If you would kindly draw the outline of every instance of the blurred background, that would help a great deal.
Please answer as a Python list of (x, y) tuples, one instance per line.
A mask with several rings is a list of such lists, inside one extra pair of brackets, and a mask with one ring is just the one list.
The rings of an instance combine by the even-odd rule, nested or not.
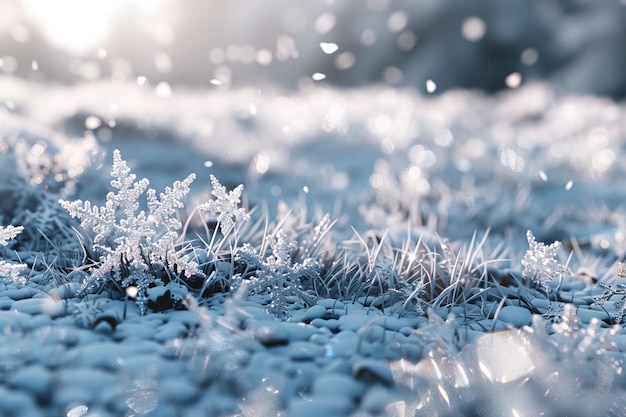
[(386, 0), (299, 1), (287, 0), (258, 1), (134, 0), (0, 0), (0, 74), (17, 76), (27, 80), (68, 84), (96, 80), (133, 81), (158, 86), (160, 95), (167, 95), (178, 86), (228, 88), (274, 84), (291, 90), (312, 83), (328, 83), (342, 88), (380, 83), (396, 86), (411, 86), (423, 92), (438, 93), (457, 87), (482, 89), (489, 92), (516, 87), (531, 80), (547, 80), (560, 92), (588, 93), (623, 98), (626, 90), (626, 0), (430, 0), (408, 1)]

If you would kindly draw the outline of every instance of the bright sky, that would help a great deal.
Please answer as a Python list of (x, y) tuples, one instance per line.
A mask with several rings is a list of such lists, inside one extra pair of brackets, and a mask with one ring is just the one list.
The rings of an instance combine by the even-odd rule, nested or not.
[(147, 11), (155, 10), (163, 0), (30, 0), (24, 0), (27, 12), (36, 20), (43, 33), (45, 34), (52, 44), (78, 54), (94, 47), (106, 35), (110, 25), (111, 18), (125, 8), (131, 6), (138, 7)]

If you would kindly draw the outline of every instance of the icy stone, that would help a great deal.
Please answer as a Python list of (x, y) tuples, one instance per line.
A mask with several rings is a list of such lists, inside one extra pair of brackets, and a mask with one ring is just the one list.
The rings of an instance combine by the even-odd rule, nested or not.
[(284, 352), (290, 359), (301, 361), (314, 360), (318, 358), (323, 358), (325, 355), (325, 349), (315, 343), (299, 341), (296, 341), (291, 343), (285, 348)]
[(373, 386), (368, 390), (363, 399), (361, 403), (361, 406), (363, 410), (374, 415), (380, 415), (387, 405), (392, 401), (393, 397), (388, 390), (380, 386)]
[(599, 310), (594, 310), (587, 308), (576, 308), (576, 314), (580, 320), (581, 323), (586, 324), (590, 324), (593, 319), (598, 319), (601, 323), (602, 327), (606, 327), (607, 324), (604, 322), (611, 322), (612, 318), (610, 316), (607, 312)]
[(505, 322), (501, 320), (483, 319), (484, 320), (479, 320), (475, 322), (469, 323), (468, 327), (473, 330), (478, 331), (485, 332), (505, 330), (510, 323)]
[(280, 323), (269, 322), (258, 327), (254, 331), (254, 335), (255, 339), (265, 346), (269, 347), (273, 346), (284, 345), (288, 343), (290, 339), (290, 333), (286, 327)]
[(9, 310), (11, 307), (14, 301), (14, 300), (6, 296), (0, 296), (0, 311), (2, 311)]
[(100, 321), (94, 326), (94, 331), (100, 334), (105, 335), (112, 335), (114, 331), (114, 330), (110, 322), (104, 321)]
[(331, 396), (336, 395), (349, 398), (355, 400), (362, 396), (364, 390), (362, 385), (358, 383), (352, 378), (346, 375), (338, 374), (321, 374), (315, 381), (313, 385), (313, 394), (317, 396)]
[(65, 314), (65, 307), (63, 302), (47, 298), (32, 298), (28, 299), (16, 300), (12, 305), (11, 309), (26, 313), (33, 315), (46, 314), (53, 318), (59, 317)]
[(416, 316), (412, 317), (403, 317), (389, 316), (385, 316), (383, 320), (379, 322), (385, 329), (395, 331), (399, 331), (404, 327), (416, 329), (423, 320), (424, 322), (424, 318)]
[(185, 404), (190, 402), (196, 398), (199, 394), (198, 387), (183, 379), (175, 378), (169, 378), (159, 384), (163, 397), (174, 403), (181, 404)]
[(372, 316), (363, 314), (348, 314), (343, 316), (339, 317), (339, 329), (343, 331), (344, 330), (351, 330), (356, 332), (367, 325), (371, 322), (376, 319), (376, 316)]
[(617, 349), (621, 352), (626, 352), (626, 335), (622, 334), (614, 337), (613, 340)]
[(16, 301), (19, 300), (29, 299), (40, 292), (34, 288), (28, 287), (23, 287), (18, 289), (10, 289), (3, 291), (3, 295), (12, 299)]
[(285, 323), (280, 323), (281, 327), (283, 327), (289, 332), (289, 336), (290, 340), (295, 341), (306, 341), (310, 339), (313, 334), (319, 333), (319, 329), (313, 326), (300, 323), (283, 322)]
[(372, 325), (365, 327), (361, 332), (363, 340), (372, 343), (381, 343), (385, 342), (385, 334), (386, 332), (384, 328), (378, 324), (372, 324)]
[(4, 331), (16, 331), (21, 330), (26, 323), (25, 322), (32, 317), (28, 314), (24, 313), (20, 313), (14, 310), (12, 311), (0, 311), (0, 328)]
[(84, 366), (92, 368), (108, 369), (112, 370), (119, 369), (121, 361), (131, 355), (136, 353), (136, 349), (131, 345), (108, 342), (94, 343), (96, 344), (78, 346), (69, 353), (70, 358)]
[(43, 417), (45, 414), (36, 404), (33, 398), (28, 394), (7, 389), (3, 386), (0, 386), (0, 415), (5, 416), (16, 416)]
[(149, 321), (143, 324), (127, 322), (123, 322), (118, 325), (116, 330), (113, 336), (114, 339), (120, 341), (122, 340), (133, 339), (149, 340), (153, 338), (155, 334), (155, 330), (153, 326), (148, 325)]
[(315, 305), (307, 310), (304, 316), (305, 320), (308, 322), (310, 322), (315, 319), (323, 318), (326, 314), (326, 308), (323, 306), (319, 305)]
[(321, 299), (317, 300), (317, 305), (320, 305), (332, 311), (330, 313), (337, 314), (336, 310), (341, 310), (342, 312), (345, 308), (344, 304), (341, 301), (333, 299)]
[(355, 332), (350, 330), (345, 330), (340, 332), (333, 337), (329, 343), (327, 347), (327, 356), (334, 357), (344, 357), (346, 358), (354, 356), (358, 342), (359, 338)]
[(386, 386), (392, 386), (394, 382), (393, 375), (389, 367), (386, 362), (372, 359), (362, 359), (355, 362), (352, 369), (352, 375), (358, 380), (366, 382), (376, 382), (381, 383)]
[(53, 384), (54, 378), (52, 373), (47, 369), (39, 365), (32, 365), (16, 371), (9, 379), (9, 384), (14, 388), (26, 391), (30, 393), (40, 400), (45, 400), (50, 394)]
[(289, 411), (288, 415), (302, 417), (311, 417), (330, 416), (337, 417), (348, 416), (354, 407), (354, 405), (349, 398), (334, 396), (317, 396), (307, 399), (297, 399), (292, 401), (289, 406)]
[(159, 342), (163, 342), (187, 335), (189, 331), (185, 325), (180, 322), (176, 321), (172, 321), (163, 325), (158, 328), (156, 333), (154, 339)]
[(57, 300), (73, 298), (78, 292), (83, 284), (73, 282), (69, 282), (56, 288), (54, 288), (47, 293), (51, 298)]
[(531, 312), (527, 309), (522, 307), (516, 306), (504, 306), (500, 311), (497, 317), (497, 319), (501, 321), (512, 325), (518, 328), (526, 325), (530, 325), (532, 318)]
[(335, 332), (340, 329), (339, 328), (339, 321), (336, 319), (329, 319), (325, 320), (320, 318), (318, 318), (311, 321), (311, 325), (321, 329), (321, 328), (325, 328), (331, 331), (331, 332)]
[(200, 325), (201, 321), (199, 314), (188, 310), (175, 310), (173, 311), (168, 311), (167, 316), (170, 323), (174, 322), (178, 322), (184, 324), (188, 329), (192, 329)]

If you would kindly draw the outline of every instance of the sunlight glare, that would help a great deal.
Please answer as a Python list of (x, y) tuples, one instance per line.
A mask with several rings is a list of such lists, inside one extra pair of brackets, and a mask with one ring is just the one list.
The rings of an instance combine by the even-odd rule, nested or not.
[(137, 6), (147, 10), (155, 9), (163, 0), (93, 0), (89, 1), (77, 0), (58, 0), (54, 1), (42, 0), (25, 0), (26, 9), (31, 18), (40, 25), (42, 31), (51, 44), (74, 53), (83, 53), (103, 39), (107, 33), (112, 18), (126, 8), (130, 6)]

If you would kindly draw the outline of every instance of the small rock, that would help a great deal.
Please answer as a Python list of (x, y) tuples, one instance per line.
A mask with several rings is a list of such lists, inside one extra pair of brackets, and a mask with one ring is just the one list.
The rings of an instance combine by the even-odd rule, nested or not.
[(497, 317), (497, 319), (518, 328), (531, 324), (532, 319), (532, 315), (530, 311), (524, 307), (514, 306), (504, 306), (500, 311)]
[(339, 321), (336, 319), (325, 319), (317, 318), (313, 320), (312, 320), (310, 324), (320, 329), (325, 328), (331, 331), (331, 332), (335, 332), (339, 330)]
[(65, 314), (65, 307), (63, 301), (58, 301), (48, 298), (31, 298), (27, 299), (22, 299), (13, 302), (11, 309), (16, 310), (23, 313), (27, 313), (33, 315), (46, 314), (53, 318), (57, 318)]
[(257, 341), (267, 347), (286, 345), (290, 339), (290, 334), (286, 327), (281, 325), (283, 323), (277, 323), (269, 322), (260, 326), (254, 330), (254, 336)]
[(314, 343), (308, 342), (297, 341), (291, 343), (285, 347), (285, 354), (290, 358), (294, 360), (301, 361), (316, 360), (314, 359), (325, 357), (325, 348)]
[(306, 322), (310, 322), (315, 319), (320, 319), (325, 317), (327, 312), (325, 307), (321, 305), (315, 305), (307, 310), (304, 315), (304, 318)]
[(337, 417), (348, 416), (354, 407), (354, 405), (350, 399), (338, 396), (315, 396), (308, 399), (296, 399), (292, 401), (289, 406), (289, 411), (288, 415), (302, 417), (311, 417), (330, 416)]
[(0, 415), (5, 416), (15, 416), (17, 415), (21, 416), (38, 417), (44, 416), (44, 412), (40, 410), (32, 397), (24, 392), (18, 392), (8, 389), (3, 386), (0, 386)]
[(352, 369), (352, 374), (355, 379), (366, 382), (379, 382), (386, 386), (392, 386), (394, 382), (393, 375), (389, 367), (386, 362), (370, 359), (362, 359), (355, 362)]
[(363, 386), (355, 381), (354, 379), (346, 375), (340, 374), (321, 374), (315, 381), (313, 385), (313, 391), (314, 395), (327, 396), (338, 395), (344, 397), (351, 398), (355, 400), (363, 394)]
[(345, 306), (341, 301), (333, 299), (320, 299), (318, 300), (317, 301), (317, 305), (320, 305), (324, 307), (329, 310), (330, 310), (331, 314), (336, 314), (343, 313)]
[(374, 320), (376, 320), (378, 316), (361, 314), (350, 314), (341, 316), (338, 320), (339, 322), (339, 329), (343, 331), (344, 330), (349, 330), (357, 332), (363, 327), (367, 325)]
[(197, 386), (190, 383), (183, 379), (177, 378), (170, 378), (160, 382), (160, 391), (165, 398), (174, 403), (179, 404), (183, 404), (188, 403), (195, 399), (200, 394)]
[(374, 386), (368, 390), (363, 399), (361, 405), (362, 409), (372, 414), (376, 415), (380, 415), (387, 405), (392, 402), (393, 398), (391, 394), (384, 388), (380, 386)]
[(155, 340), (159, 342), (163, 342), (185, 336), (190, 332), (185, 325), (180, 322), (174, 321), (172, 322), (166, 323), (159, 327), (154, 337)]
[(39, 365), (32, 365), (16, 371), (14, 375), (9, 379), (9, 383), (12, 387), (29, 392), (35, 396), (38, 400), (42, 401), (49, 397), (53, 384), (54, 378), (52, 373), (47, 369)]
[(150, 326), (148, 322), (142, 324), (138, 323), (134, 323), (127, 321), (119, 324), (113, 336), (114, 339), (119, 341), (129, 339), (133, 339), (150, 340), (154, 337), (155, 331), (154, 327)]
[(606, 325), (606, 323), (612, 323), (612, 317), (604, 311), (588, 309), (589, 308), (576, 308), (576, 314), (579, 318), (581, 323), (586, 324), (590, 324), (591, 320), (595, 319), (599, 320), (602, 324)]

